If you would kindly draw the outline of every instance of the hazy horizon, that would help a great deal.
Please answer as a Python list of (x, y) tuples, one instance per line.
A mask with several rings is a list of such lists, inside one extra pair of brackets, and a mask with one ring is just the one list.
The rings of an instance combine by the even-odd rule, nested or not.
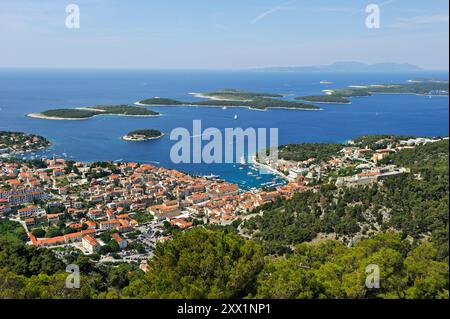
[[(75, 0), (66, 2), (21, 0), (15, 1), (0, 0), (0, 33), (3, 48), (0, 52), (0, 68), (52, 68), (62, 69), (81, 68), (88, 69), (241, 70), (257, 68), (328, 65), (338, 61), (357, 61), (371, 64), (388, 62), (413, 64), (427, 70), (445, 71), (449, 69), (449, 42), (448, 38), (449, 16), (448, 0), (422, 1), (386, 0), (372, 1), (380, 7), (380, 28), (369, 29), (366, 24), (368, 13), (364, 10), (370, 2), (359, 0), (343, 0), (339, 2), (328, 0), (315, 1), (309, 0), (264, 0), (243, 2), (238, 0), (218, 1), (195, 0), (188, 2), (180, 0), (166, 1), (136, 1), (131, 4), (116, 0)], [(66, 6), (70, 4), (78, 5), (80, 12), (80, 28), (66, 28)]]
[[(213, 67), (209, 68), (193, 67), (192, 68), (186, 67), (185, 68), (179, 67), (175, 68), (165, 67), (96, 67), (90, 66), (86, 67), (54, 66), (4, 66), (0, 65), (0, 69), (32, 70), (32, 69), (55, 70), (120, 70), (165, 71), (226, 71), (235, 72), (254, 71), (256, 72), (260, 70), (275, 68), (283, 68), (310, 67), (323, 66), (321, 65), (272, 65), (257, 67), (227, 68)], [(401, 72), (409, 73), (432, 72), (449, 72), (449, 69), (426, 69), (414, 64), (422, 69), (421, 70), (409, 71), (398, 71)], [(372, 64), (385, 63), (405, 64), (400, 62), (377, 62)], [(329, 71), (310, 71), (313, 73), (325, 73)], [(380, 71), (379, 73), (390, 73), (388, 72)], [(342, 71), (334, 71), (337, 73), (344, 72)], [(377, 73), (376, 71), (372, 71), (372, 73)], [(353, 71), (345, 71), (351, 73)], [(361, 62), (359, 61), (351, 61), (354, 62)], [(333, 74), (333, 71), (329, 72)]]

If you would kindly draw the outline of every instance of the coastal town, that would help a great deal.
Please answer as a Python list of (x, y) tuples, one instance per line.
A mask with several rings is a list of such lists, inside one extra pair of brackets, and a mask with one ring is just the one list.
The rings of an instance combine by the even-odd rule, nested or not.
[(38, 168), (28, 162), (12, 161), (0, 162), (0, 215), (21, 223), (28, 233), (29, 244), (42, 247), (76, 249), (86, 254), (100, 254), (103, 261), (144, 261), (151, 256), (157, 242), (169, 239), (173, 228), (182, 230), (201, 224), (218, 224), (227, 225), (258, 206), (282, 196), (287, 198), (297, 192), (308, 190), (308, 186), (302, 181), (288, 183), (279, 189), (267, 192), (262, 190), (242, 191), (236, 185), (212, 178), (191, 176), (177, 171), (145, 164), (131, 163), (90, 163), (74, 162), (58, 158), (42, 160)]
[(351, 140), (329, 159), (320, 161), (313, 157), (300, 161), (288, 160), (281, 158), (274, 162), (259, 162), (253, 159), (253, 165), (268, 169), (284, 178), (286, 183), (258, 189), (242, 190), (238, 186), (211, 176), (192, 176), (179, 171), (146, 164), (134, 163), (98, 162), (90, 163), (70, 161), (62, 158), (45, 158), (33, 161), (7, 159), (0, 161), (0, 217), (20, 222), (28, 234), (28, 244), (45, 248), (68, 250), (76, 249), (102, 262), (139, 262), (144, 272), (147, 259), (152, 256), (157, 243), (170, 239), (174, 230), (180, 231), (201, 225), (211, 224), (225, 226), (249, 217), (255, 208), (274, 201), (292, 198), (295, 194), (320, 189), (322, 183), (333, 183), (339, 187), (349, 187), (381, 182), (387, 176), (408, 173), (408, 169), (383, 163), (383, 159), (398, 151), (441, 140), (428, 138), (413, 138), (402, 140), (379, 140), (370, 147)]
[(265, 161), (254, 160), (253, 163), (271, 171), (283, 177), (290, 182), (301, 182), (307, 185), (315, 185), (321, 182), (328, 182), (333, 181), (337, 187), (342, 187), (363, 186), (379, 182), (386, 177), (406, 173), (410, 171), (406, 168), (383, 164), (383, 159), (404, 149), (414, 149), (416, 146), (439, 141), (446, 138), (411, 138), (404, 140), (388, 140), (388, 146), (383, 145), (387, 142), (380, 138), (371, 148), (367, 146), (362, 147), (353, 141), (349, 141), (346, 146), (341, 148), (339, 152), (326, 161), (317, 161), (317, 158), (312, 157), (302, 161), (288, 160), (281, 158), (274, 161), (268, 156)]

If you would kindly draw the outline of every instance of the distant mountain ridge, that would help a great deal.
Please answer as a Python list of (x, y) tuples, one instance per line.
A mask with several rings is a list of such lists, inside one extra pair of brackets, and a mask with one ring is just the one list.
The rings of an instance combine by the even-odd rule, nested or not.
[(253, 69), (258, 71), (281, 72), (404, 72), (423, 71), (423, 69), (417, 66), (410, 64), (392, 63), (388, 62), (384, 63), (369, 64), (360, 62), (348, 61), (342, 62), (337, 62), (330, 65), (310, 66), (296, 67), (275, 67), (261, 68)]

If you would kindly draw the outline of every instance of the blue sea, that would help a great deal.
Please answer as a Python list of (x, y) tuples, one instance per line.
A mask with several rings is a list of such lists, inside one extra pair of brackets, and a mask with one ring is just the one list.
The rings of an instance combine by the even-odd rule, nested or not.
[[(215, 174), (228, 181), (239, 184), (243, 188), (256, 187), (273, 180), (275, 176), (257, 173), (249, 167), (242, 169), (239, 164), (174, 164), (170, 159), (170, 150), (174, 143), (169, 136), (172, 129), (182, 127), (192, 130), (192, 120), (202, 120), (202, 128), (213, 127), (223, 130), (230, 127), (279, 128), (279, 144), (306, 142), (343, 142), (364, 134), (393, 134), (427, 136), (447, 136), (449, 131), (449, 102), (447, 97), (434, 97), (410, 95), (377, 95), (366, 98), (353, 98), (351, 105), (332, 105), (320, 104), (322, 111), (271, 110), (265, 111), (255, 111), (239, 108), (177, 107), (150, 107), (163, 115), (149, 118), (102, 116), (80, 121), (52, 121), (28, 118), (26, 114), (54, 108), (64, 108), (110, 104), (130, 104), (141, 99), (158, 96), (184, 100), (196, 100), (189, 92), (204, 92), (227, 88), (285, 94), (287, 99), (302, 95), (319, 94), (323, 89), (341, 88), (351, 85), (403, 83), (409, 79), (426, 77), (431, 78), (448, 79), (448, 72), (426, 72), (395, 74), (379, 73), (365, 74), (273, 72), (229, 71), (187, 71), (105, 70), (0, 69), (0, 130), (21, 131), (45, 136), (53, 142), (52, 147), (43, 155), (50, 156), (56, 155), (82, 161), (117, 160), (151, 163), (199, 175)], [(155, 128), (167, 134), (162, 139), (137, 143), (120, 140), (122, 136), (134, 129)], [(322, 85), (319, 81), (330, 81), (334, 84)]]

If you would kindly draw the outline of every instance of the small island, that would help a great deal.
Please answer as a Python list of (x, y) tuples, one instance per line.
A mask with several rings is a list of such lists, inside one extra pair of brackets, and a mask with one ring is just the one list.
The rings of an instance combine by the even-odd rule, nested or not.
[(152, 129), (144, 129), (140, 130), (137, 130), (133, 131), (122, 137), (123, 140), (130, 141), (140, 141), (153, 140), (158, 139), (164, 136), (164, 135), (165, 134), (158, 130)]
[(317, 96), (305, 96), (296, 98), (296, 100), (300, 100), (305, 101), (318, 103), (337, 104), (351, 104), (351, 101), (347, 98), (341, 96), (335, 95), (319, 95)]
[(88, 119), (96, 116), (103, 115), (130, 116), (136, 116), (143, 117), (156, 116), (160, 115), (159, 113), (142, 107), (131, 106), (127, 105), (101, 105), (93, 107), (84, 107), (69, 109), (55, 109), (49, 110), (39, 113), (34, 113), (28, 114), (29, 117), (42, 119), (55, 120), (79, 120)]
[(142, 100), (136, 103), (137, 105), (158, 106), (197, 106), (220, 107), (243, 107), (255, 110), (265, 110), (271, 108), (277, 108), (301, 110), (320, 110), (320, 108), (314, 105), (292, 101), (282, 100), (283, 95), (268, 93), (262, 93), (248, 92), (235, 89), (225, 89), (208, 93), (192, 93), (190, 94), (198, 98), (207, 99), (207, 101), (186, 102), (165, 98), (151, 98)]
[(51, 145), (50, 141), (45, 138), (41, 136), (19, 132), (0, 131), (0, 156), (6, 156), (14, 154), (22, 153), (31, 152), (47, 148)]

